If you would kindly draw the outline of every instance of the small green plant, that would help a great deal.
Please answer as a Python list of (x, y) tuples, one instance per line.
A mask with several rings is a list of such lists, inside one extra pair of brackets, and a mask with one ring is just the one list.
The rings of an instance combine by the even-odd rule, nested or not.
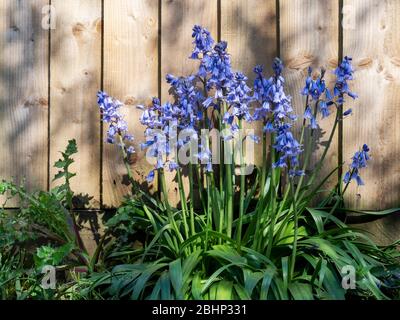
[(66, 149), (62, 154), (62, 158), (55, 163), (55, 167), (61, 169), (56, 176), (55, 180), (63, 179), (63, 183), (48, 192), (41, 191), (31, 194), (27, 192), (23, 186), (19, 186), (11, 182), (1, 181), (0, 186), (0, 194), (7, 195), (7, 199), (18, 197), (20, 201), (21, 209), (10, 211), (4, 209), (8, 201), (3, 204), (3, 209), (0, 210), (0, 243), (1, 269), (0, 281), (3, 297), (7, 299), (51, 299), (55, 297), (55, 291), (47, 291), (40, 286), (42, 277), (41, 270), (47, 264), (58, 268), (62, 262), (66, 265), (66, 270), (71, 270), (77, 266), (89, 266), (90, 264), (88, 256), (80, 238), (73, 210), (73, 204), (72, 199), (74, 195), (70, 187), (70, 179), (76, 175), (70, 172), (70, 166), (73, 162), (72, 156), (77, 153), (76, 140), (70, 140)]

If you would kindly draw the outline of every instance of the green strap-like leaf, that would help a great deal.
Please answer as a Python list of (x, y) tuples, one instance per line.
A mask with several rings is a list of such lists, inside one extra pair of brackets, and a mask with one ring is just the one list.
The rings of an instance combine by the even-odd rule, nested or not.
[(183, 294), (182, 290), (183, 284), (182, 272), (181, 259), (177, 259), (169, 264), (169, 268), (170, 280), (174, 289), (175, 293), (176, 299), (181, 300), (183, 300)]

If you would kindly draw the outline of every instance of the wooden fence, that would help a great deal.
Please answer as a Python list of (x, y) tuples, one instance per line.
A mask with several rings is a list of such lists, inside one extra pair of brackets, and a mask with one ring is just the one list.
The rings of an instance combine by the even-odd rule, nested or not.
[[(349, 190), (347, 201), (352, 208), (382, 209), (400, 205), (400, 76), (400, 1), (394, 0), (83, 0), (0, 0), (0, 178), (20, 181), (24, 178), (29, 189), (47, 189), (53, 185), (52, 178), (55, 172), (52, 166), (70, 138), (76, 138), (80, 150), (73, 168), (78, 174), (73, 183), (74, 190), (81, 194), (84, 208), (98, 209), (116, 206), (127, 191), (121, 177), (125, 171), (115, 147), (103, 143), (103, 132), (96, 103), (96, 92), (101, 88), (123, 101), (130, 127), (139, 142), (143, 136), (143, 129), (138, 122), (139, 111), (135, 110), (135, 104), (148, 103), (151, 96), (160, 96), (162, 100), (168, 99), (168, 88), (164, 80), (165, 73), (181, 75), (193, 72), (197, 64), (187, 58), (192, 50), (191, 29), (194, 24), (200, 24), (208, 28), (216, 38), (227, 40), (234, 68), (249, 74), (252, 82), (252, 68), (259, 63), (269, 67), (274, 56), (281, 56), (287, 67), (285, 72), (289, 89), (297, 113), (302, 114), (304, 102), (299, 93), (303, 85), (308, 66), (333, 69), (344, 54), (352, 56), (357, 70), (353, 88), (360, 98), (347, 104), (355, 114), (343, 122), (325, 168), (327, 171), (343, 161), (349, 162), (351, 155), (364, 143), (369, 143), (373, 157), (369, 168), (363, 171), (365, 186)], [(145, 161), (143, 153), (139, 152), (131, 164), (139, 179), (151, 168)], [(323, 121), (317, 154), (321, 154), (332, 120)], [(48, 5), (52, 6), (52, 19), (48, 21)], [(392, 228), (394, 220), (386, 221)], [(171, 193), (176, 192), (171, 184)], [(18, 203), (9, 203), (12, 208)]]

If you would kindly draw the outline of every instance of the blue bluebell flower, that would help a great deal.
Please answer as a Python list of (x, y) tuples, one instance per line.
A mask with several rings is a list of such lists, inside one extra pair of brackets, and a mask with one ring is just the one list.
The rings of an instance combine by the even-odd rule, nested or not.
[(322, 100), (322, 101), (319, 102), (318, 107), (319, 110), (322, 116), (322, 118), (324, 118), (329, 117), (329, 116), (331, 113), (328, 106), (327, 102)]
[[(207, 90), (216, 89), (215, 98), (223, 98), (224, 92), (230, 85), (233, 78), (233, 73), (231, 67), (231, 63), (229, 54), (227, 52), (227, 42), (223, 41), (216, 44), (213, 50), (203, 57), (200, 67), (199, 71), (199, 75), (208, 75), (209, 77), (207, 81)], [(202, 70), (206, 71), (204, 74)]]
[(343, 116), (347, 116), (351, 114), (352, 114), (352, 109), (351, 108), (347, 110), (343, 113)]
[(310, 127), (313, 129), (317, 129), (318, 127), (316, 119), (313, 113), (312, 114), (312, 110), (310, 106), (311, 105), (307, 105), (307, 106), (304, 113), (303, 117), (306, 119), (310, 120)]
[(356, 181), (358, 186), (364, 185), (364, 183), (359, 173), (361, 169), (367, 167), (367, 163), (370, 159), (369, 152), (370, 151), (369, 147), (365, 144), (364, 144), (361, 150), (356, 152), (352, 158), (352, 162), (350, 166), (348, 171), (346, 173), (343, 180), (346, 184), (350, 183), (351, 179)]
[(307, 105), (304, 113), (304, 118), (307, 119), (312, 119), (313, 117), (313, 115), (310, 105)]
[(155, 173), (154, 169), (153, 171), (152, 169), (147, 176), (146, 179), (147, 182), (150, 183), (154, 181)]
[(340, 64), (335, 70), (334, 73), (336, 76), (336, 80), (334, 88), (334, 96), (337, 97), (337, 103), (343, 104), (344, 100), (343, 95), (347, 95), (356, 100), (357, 95), (349, 90), (348, 80), (353, 80), (353, 75), (354, 71), (353, 67), (351, 63), (352, 59), (351, 57), (345, 56), (343, 60)]
[(304, 170), (300, 170), (290, 169), (289, 172), (289, 176), (293, 178), (293, 177), (304, 176), (305, 174)]
[(312, 77), (312, 69), (310, 66), (308, 69), (308, 74), (305, 81), (305, 85), (301, 92), (301, 94), (305, 96), (310, 95), (310, 93), (312, 85), (313, 80)]
[(128, 128), (127, 124), (119, 110), (123, 106), (122, 102), (121, 102), (114, 98), (110, 97), (107, 93), (103, 91), (99, 91), (97, 95), (98, 99), (98, 103), (102, 117), (102, 121), (108, 124), (107, 135), (106, 141), (111, 144), (114, 144), (116, 136), (120, 136), (122, 138), (123, 144), (122, 146), (129, 155), (135, 152), (134, 147), (125, 145), (125, 142), (130, 142), (134, 140), (133, 136), (128, 133)]
[(290, 129), (290, 125), (286, 123), (279, 126), (277, 132), (275, 143), (273, 146), (278, 153), (279, 157), (278, 161), (273, 164), (273, 168), (280, 167), (287, 167), (289, 163), (291, 167), (296, 167), (298, 164), (298, 156), (302, 151), (301, 145), (299, 143), (294, 137)]
[[(291, 123), (298, 118), (293, 114), (293, 110), (290, 97), (285, 94), (284, 87), (285, 81), (282, 75), (283, 67), (282, 61), (277, 57), (273, 64), (274, 75), (267, 80), (262, 73), (263, 71), (261, 66), (257, 66), (253, 69), (257, 76), (254, 82), (254, 98), (261, 106), (254, 111), (253, 119), (263, 121), (264, 125), (264, 132), (274, 132), (276, 136), (273, 147), (277, 152), (278, 157), (276, 162), (273, 163), (273, 167), (288, 167), (293, 168), (298, 165), (298, 156), (302, 151), (302, 147), (294, 137), (291, 131)], [(298, 175), (301, 173), (295, 170), (290, 172), (294, 175)], [(310, 110), (307, 110), (306, 116), (310, 116)]]
[[(148, 149), (147, 155), (155, 159), (156, 161), (155, 169), (160, 169), (164, 167), (171, 152), (171, 149), (169, 135), (172, 126), (174, 126), (176, 122), (176, 111), (172, 104), (168, 102), (164, 104), (161, 104), (158, 98), (153, 98), (152, 103), (148, 108), (143, 109), (140, 119), (141, 124), (146, 127), (145, 132), (146, 141), (140, 145), (142, 149)], [(148, 181), (154, 179), (154, 173), (151, 171), (148, 176)]]
[[(324, 78), (326, 71), (324, 68), (322, 68), (319, 76), (314, 80), (312, 76), (312, 69), (310, 66), (308, 69), (308, 75), (306, 79), (305, 87), (302, 89), (301, 94), (310, 97), (314, 101), (316, 101), (317, 107), (317, 111), (321, 114), (322, 118), (328, 117), (331, 113), (328, 107), (332, 105), (332, 96), (330, 91), (327, 87)], [(308, 110), (306, 108), (304, 117), (310, 121), (310, 125), (312, 129), (317, 129), (318, 125), (316, 118), (312, 112), (311, 107), (307, 106)]]
[(212, 153), (207, 144), (203, 143), (201, 143), (199, 147), (200, 150), (198, 154), (198, 158), (201, 164), (204, 165), (205, 165), (205, 171), (207, 172), (211, 172), (213, 171), (212, 162)]
[(198, 121), (202, 120), (203, 115), (202, 110), (199, 109), (199, 103), (203, 100), (203, 96), (201, 92), (196, 88), (194, 84), (195, 76), (181, 77), (175, 77), (171, 75), (167, 75), (166, 79), (169, 84), (171, 84), (171, 92), (174, 96), (175, 100), (172, 107), (174, 112), (173, 117), (177, 120), (178, 128), (180, 129), (195, 128), (198, 122)]
[(224, 114), (223, 118), (223, 122), (231, 126), (231, 131), (234, 132), (239, 129), (235, 122), (235, 118), (239, 120), (243, 119), (247, 122), (251, 122), (253, 120), (249, 110), (249, 106), (253, 99), (250, 95), (251, 89), (246, 85), (247, 78), (241, 72), (236, 72), (233, 79), (231, 85), (227, 89), (227, 95), (226, 99), (230, 106), (230, 110)]
[(195, 59), (199, 59), (199, 55), (200, 53), (204, 54), (212, 50), (212, 47), (214, 43), (214, 41), (210, 33), (207, 29), (202, 27), (196, 24), (193, 28), (192, 38), (194, 38), (193, 45), (194, 43), (194, 48), (192, 54), (190, 58)]

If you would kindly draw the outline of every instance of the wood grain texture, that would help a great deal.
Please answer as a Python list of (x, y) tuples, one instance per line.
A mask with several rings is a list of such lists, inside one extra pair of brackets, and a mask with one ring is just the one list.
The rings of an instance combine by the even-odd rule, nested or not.
[[(197, 1), (199, 0), (167, 0), (161, 2), (162, 6), (161, 10), (162, 14), (161, 63), (161, 98), (164, 102), (172, 98), (168, 95), (169, 86), (165, 80), (165, 75), (169, 73), (178, 76), (186, 76), (195, 73), (198, 68), (198, 61), (188, 59), (191, 53), (193, 48), (191, 35), (193, 26), (197, 24), (207, 28), (211, 33), (214, 39), (217, 40), (217, 0)], [(177, 184), (173, 182), (175, 173), (167, 173), (166, 177), (168, 188), (169, 196), (171, 203), (178, 202), (178, 195)], [(186, 194), (188, 194), (188, 182), (186, 178), (185, 183)]]
[[(141, 111), (135, 108), (139, 104), (149, 104), (153, 96), (158, 96), (158, 1), (148, 0), (105, 0), (104, 4), (105, 16), (104, 45), (104, 89), (110, 94), (125, 103), (124, 112), (130, 131), (134, 134), (136, 151), (132, 158), (132, 169), (137, 179), (142, 182), (151, 168), (145, 158), (145, 153), (140, 151), (139, 143), (144, 141), (144, 128), (139, 122)], [(115, 145), (104, 144), (103, 169), (103, 202), (106, 207), (114, 207), (119, 205), (124, 195), (128, 194), (130, 190), (122, 178), (126, 173), (121, 154)]]
[[(249, 78), (248, 85), (252, 88), (255, 77), (253, 70), (256, 65), (260, 64), (264, 66), (266, 72), (270, 73), (272, 62), (277, 55), (276, 9), (276, 5), (275, 1), (265, 0), (234, 1), (226, 0), (221, 0), (221, 38), (228, 42), (228, 50), (231, 55), (232, 69), (243, 72)], [(255, 145), (254, 156), (254, 160), (257, 165), (262, 164), (262, 144)], [(256, 122), (250, 125), (248, 123), (245, 128), (254, 128), (255, 134), (261, 137), (262, 133), (262, 122)]]
[[(48, 126), (47, 122), (48, 108), (48, 31), (42, 28), (42, 8), (48, 4), (48, 0), (27, 0), (23, 1), (7, 0), (0, 0), (0, 7), (0, 143), (0, 180), (4, 179), (9, 180), (14, 178), (15, 182), (20, 183), (26, 178), (26, 185), (29, 190), (45, 190), (47, 186), (47, 174)], [(15, 202), (7, 202), (8, 206), (13, 207), (19, 205)], [(0, 203), (3, 204), (4, 199), (0, 196)]]
[[(101, 65), (101, 43), (102, 23), (101, 0), (53, 0), (52, 4), (56, 11), (57, 24), (51, 35), (51, 66), (50, 101), (51, 105), (50, 118), (50, 166), (60, 158), (59, 151), (64, 150), (69, 139), (76, 139), (79, 152), (74, 158), (75, 162), (72, 167), (72, 171), (78, 174), (72, 181), (72, 187), (80, 200), (76, 202), (76, 207), (91, 207), (98, 208), (100, 204), (100, 131), (99, 113), (96, 104), (96, 93), (100, 87)], [(58, 170), (51, 168), (50, 180)]]
[[(299, 94), (304, 87), (308, 67), (311, 66), (317, 75), (320, 71), (321, 66), (327, 69), (326, 76), (326, 82), (331, 88), (334, 77), (330, 71), (337, 67), (338, 51), (338, 1), (310, 0), (302, 0), (296, 1), (280, 0), (280, 47), (281, 57), (286, 66), (285, 77), (288, 91), (292, 97), (292, 102), (295, 112), (299, 117), (296, 126), (298, 132), (300, 132), (305, 106), (305, 97)], [(318, 117), (320, 129), (314, 133), (316, 140), (314, 151), (307, 174), (311, 172), (323, 153), (333, 125), (336, 111), (333, 106), (330, 118), (322, 119)], [(331, 146), (320, 174), (324, 178), (329, 172), (337, 166), (338, 160), (337, 151), (338, 147), (337, 134), (333, 140)], [(323, 188), (329, 188), (335, 185), (337, 179), (335, 175)], [(308, 129), (305, 135), (309, 136)]]
[(400, 206), (400, 168), (399, 164), (400, 148), (400, 46), (399, 42), (400, 28), (400, 2), (395, 0), (385, 1), (348, 1), (344, 2), (349, 19), (354, 19), (354, 23), (344, 30), (344, 53), (354, 57), (355, 77), (352, 88), (360, 97), (356, 100), (347, 99), (347, 107), (353, 108), (353, 116), (349, 119), (345, 119), (344, 126), (343, 157), (348, 165), (354, 153), (366, 142), (370, 147), (372, 158), (367, 168), (362, 170), (361, 174), (366, 186), (356, 187), (353, 182), (348, 191), (346, 199), (350, 207), (367, 208), (372, 210)]

